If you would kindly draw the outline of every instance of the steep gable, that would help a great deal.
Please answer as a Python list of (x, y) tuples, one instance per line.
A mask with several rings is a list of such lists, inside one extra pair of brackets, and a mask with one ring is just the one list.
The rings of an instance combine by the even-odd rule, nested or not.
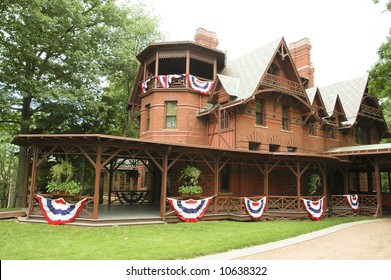
[(352, 79), (335, 84), (323, 87), (319, 89), (324, 101), (325, 101), (326, 107), (329, 114), (333, 112), (334, 108), (335, 102), (337, 95), (339, 96), (342, 106), (346, 116), (346, 125), (353, 125), (356, 121), (360, 108), (366, 87), (367, 85), (368, 77), (367, 75), (359, 78)]
[[(238, 99), (246, 99), (251, 97), (257, 89), (260, 81), (267, 69), (278, 47), (283, 38), (279, 38), (252, 51), (238, 58), (231, 61), (228, 61), (226, 69), (224, 73), (222, 83), (225, 88), (231, 88), (230, 94), (237, 96)], [(235, 79), (237, 84), (235, 86), (236, 92), (232, 91), (232, 79)], [(225, 77), (230, 77), (230, 79)]]

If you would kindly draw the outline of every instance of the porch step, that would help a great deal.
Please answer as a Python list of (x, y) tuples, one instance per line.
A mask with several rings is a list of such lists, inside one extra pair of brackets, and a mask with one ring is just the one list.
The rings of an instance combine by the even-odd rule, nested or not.
[[(65, 225), (76, 226), (98, 227), (121, 226), (135, 226), (140, 225), (161, 224), (166, 224), (160, 219), (131, 219), (125, 220), (127, 219), (117, 220), (99, 220), (83, 219), (77, 218), (72, 222)], [(28, 223), (41, 223), (46, 224), (48, 223), (43, 216), (33, 215), (28, 217), (19, 217), (18, 220), (19, 222)]]
[(20, 210), (5, 211), (1, 211), (0, 214), (0, 219), (5, 219), (21, 217), (26, 216), (26, 214), (24, 210), (22, 209)]

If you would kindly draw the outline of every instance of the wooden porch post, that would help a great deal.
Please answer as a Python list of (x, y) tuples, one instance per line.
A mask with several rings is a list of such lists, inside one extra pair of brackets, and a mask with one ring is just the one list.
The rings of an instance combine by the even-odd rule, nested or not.
[(22, 204), (22, 208), (26, 208), (28, 204), (27, 203), (28, 187), (29, 181), (30, 165), (30, 161), (28, 160), (25, 167), (25, 171), (26, 177), (25, 175), (24, 185), (23, 190), (24, 188), (23, 195)]
[[(187, 49), (186, 56), (186, 75), (190, 74), (190, 53), (189, 49)], [(186, 77), (186, 82), (185, 87), (188, 88), (189, 86), (189, 82), (187, 78)]]
[(322, 180), (323, 188), (324, 204), (327, 208), (328, 202), (328, 198), (327, 181), (327, 167), (324, 165), (321, 166)]
[(153, 88), (156, 89), (157, 87), (157, 78), (159, 71), (158, 73), (159, 67), (159, 51), (156, 51), (155, 60), (155, 72), (154, 74), (155, 78), (153, 82)]
[(113, 165), (114, 167), (113, 161), (110, 162), (109, 177), (109, 185), (108, 202), (109, 206), (111, 203), (111, 199), (113, 179), (114, 168)]
[[(34, 195), (36, 188), (36, 184), (37, 170), (38, 166), (39, 154), (38, 148), (39, 147), (35, 146), (33, 148), (33, 161), (32, 165), (31, 182), (30, 192), (29, 205), (29, 210), (28, 212), (30, 216), (33, 212), (34, 204)], [(27, 176), (28, 172), (26, 175)]]
[(168, 153), (167, 153), (163, 155), (162, 160), (162, 173), (161, 192), (161, 198), (160, 205), (161, 209), (160, 210), (161, 216), (163, 221), (165, 221), (166, 208), (167, 190), (167, 183), (168, 163)]
[(218, 196), (219, 186), (219, 176), (220, 172), (219, 167), (219, 159), (217, 156), (215, 159), (215, 172), (214, 185), (215, 183), (214, 188), (214, 195)]
[(300, 209), (301, 203), (301, 164), (299, 160), (297, 163), (297, 175), (296, 173), (297, 179), (297, 188), (298, 204), (298, 209)]
[(264, 192), (267, 197), (269, 194), (269, 163), (267, 160), (264, 165)]
[(382, 206), (382, 201), (381, 184), (380, 173), (379, 164), (377, 159), (375, 159), (374, 162), (375, 181), (376, 189), (377, 202), (377, 206), (376, 217), (379, 218), (383, 217)]
[(348, 169), (349, 168), (345, 167), (344, 172), (344, 194), (348, 194), (349, 190), (349, 174)]
[(92, 219), (97, 219), (98, 217), (98, 213), (100, 189), (100, 176), (102, 165), (101, 161), (102, 157), (102, 145), (98, 145), (97, 148), (96, 158), (95, 167), (95, 180), (93, 204), (94, 204)]

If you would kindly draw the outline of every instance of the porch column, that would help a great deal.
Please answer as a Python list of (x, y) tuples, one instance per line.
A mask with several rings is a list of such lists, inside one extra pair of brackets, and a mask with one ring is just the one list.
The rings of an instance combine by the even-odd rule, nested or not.
[(102, 155), (102, 145), (98, 145), (97, 148), (96, 158), (95, 167), (95, 179), (94, 192), (94, 196), (93, 201), (94, 199), (94, 205), (92, 218), (95, 219), (99, 218), (98, 217), (99, 198), (100, 186), (100, 176), (102, 165), (101, 161)]
[(264, 192), (266, 196), (269, 196), (269, 167), (268, 160), (266, 163), (265, 161), (264, 168)]
[(159, 71), (158, 73), (159, 69), (159, 51), (156, 51), (155, 62), (155, 72), (154, 74), (155, 78), (153, 82), (153, 88), (156, 89), (157, 87), (157, 78)]
[(381, 184), (380, 173), (379, 164), (377, 159), (375, 159), (374, 162), (375, 181), (376, 192), (377, 200), (377, 206), (376, 217), (379, 218), (383, 217), (382, 206), (382, 201)]
[(348, 194), (349, 192), (349, 172), (347, 167), (345, 167), (344, 170), (344, 194)]
[(214, 195), (218, 196), (219, 186), (219, 176), (220, 172), (219, 167), (219, 159), (217, 156), (215, 159), (215, 170), (214, 187)]
[[(36, 184), (37, 170), (38, 166), (39, 154), (38, 148), (39, 147), (35, 146), (33, 148), (33, 161), (32, 165), (31, 182), (30, 191), (29, 206), (29, 210), (28, 212), (30, 216), (33, 212), (34, 204), (34, 195), (36, 188)], [(28, 172), (27, 174), (26, 172), (26, 178), (27, 176)]]
[(327, 181), (327, 167), (324, 165), (322, 165), (321, 170), (322, 176), (323, 192), (324, 200), (324, 204), (327, 208), (328, 202), (328, 198)]
[(167, 183), (168, 163), (168, 153), (167, 153), (163, 155), (162, 160), (162, 173), (161, 192), (160, 210), (161, 216), (163, 221), (165, 221), (166, 208), (167, 192)]
[[(187, 49), (186, 56), (186, 75), (190, 74), (190, 53), (189, 49)], [(186, 77), (186, 82), (185, 87), (188, 88), (189, 86), (189, 82), (187, 78)]]
[(300, 209), (301, 203), (301, 164), (299, 160), (297, 163), (297, 169), (296, 173), (297, 179), (297, 188), (298, 204), (298, 209)]

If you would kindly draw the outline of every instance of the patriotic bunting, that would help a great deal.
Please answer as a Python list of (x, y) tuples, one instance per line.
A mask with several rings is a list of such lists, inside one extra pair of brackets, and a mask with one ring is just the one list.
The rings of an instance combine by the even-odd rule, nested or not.
[(40, 207), (46, 220), (47, 220), (49, 224), (57, 225), (69, 223), (73, 221), (77, 216), (86, 202), (87, 198), (85, 198), (75, 204), (70, 204), (66, 202), (63, 198), (55, 199), (50, 199), (37, 195), (37, 199), (39, 202)]
[(203, 94), (206, 94), (212, 89), (213, 83), (212, 81), (203, 81), (196, 78), (195, 76), (191, 75), (187, 75), (188, 80), (191, 87), (193, 89)]
[(306, 210), (310, 216), (312, 220), (318, 221), (321, 220), (322, 216), (324, 212), (324, 197), (321, 198), (321, 199), (317, 201), (313, 201), (301, 198), (301, 200)]
[(170, 77), (168, 76), (170, 75), (160, 75), (157, 77), (160, 84), (163, 88), (169, 88), (171, 81)]
[(166, 198), (180, 219), (185, 222), (196, 222), (203, 217), (209, 206), (213, 198), (212, 196), (208, 198), (195, 200), (191, 199), (185, 200), (178, 200), (171, 198)]
[(143, 94), (144, 93), (148, 90), (148, 83), (155, 77), (151, 77), (149, 78), (141, 84), (141, 88)]
[(358, 195), (344, 195), (346, 201), (349, 206), (355, 211), (359, 211), (360, 207), (359, 209), (359, 204)]
[(266, 208), (266, 204), (267, 204), (268, 199), (266, 196), (256, 201), (252, 201), (252, 200), (245, 197), (244, 198), (245, 209), (252, 219), (256, 220), (260, 219), (264, 212)]

